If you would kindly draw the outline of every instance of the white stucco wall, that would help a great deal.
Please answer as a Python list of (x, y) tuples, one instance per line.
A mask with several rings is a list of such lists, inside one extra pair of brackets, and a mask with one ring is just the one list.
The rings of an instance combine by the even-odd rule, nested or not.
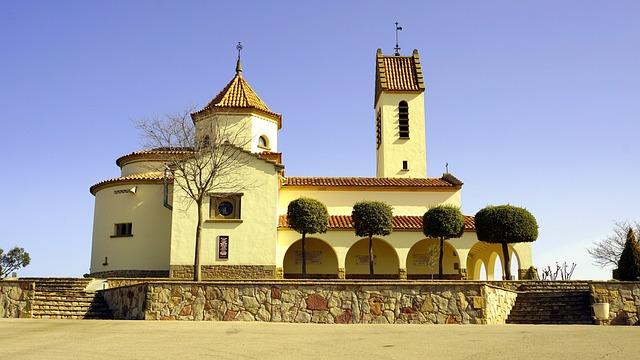
[[(278, 127), (275, 121), (253, 113), (248, 110), (245, 112), (225, 112), (221, 111), (201, 117), (196, 124), (197, 138), (199, 139), (206, 135), (211, 135), (215, 130), (215, 125), (220, 126), (218, 131), (228, 133), (231, 138), (231, 142), (241, 146), (246, 150), (256, 153), (266, 151), (277, 152), (278, 146)], [(258, 147), (258, 140), (261, 135), (265, 135), (269, 141), (269, 150)]]
[[(374, 110), (374, 127), (376, 115), (380, 112), (382, 125), (382, 142), (376, 153), (377, 163), (377, 177), (399, 177), (422, 178), (427, 177), (427, 168), (424, 105), (424, 93), (390, 93), (382, 92)], [(403, 100), (407, 102), (409, 107), (409, 139), (399, 139), (398, 104)], [(409, 167), (408, 171), (401, 170), (403, 161), (407, 159)]]
[(140, 160), (138, 161), (133, 161), (126, 164), (121, 168), (121, 176), (126, 176), (134, 174), (144, 173), (149, 172), (160, 172), (164, 171), (164, 161), (158, 161)]
[(285, 186), (280, 191), (278, 210), (279, 214), (286, 215), (288, 204), (292, 201), (300, 197), (308, 197), (316, 199), (324, 203), (327, 207), (330, 215), (350, 215), (354, 204), (359, 201), (368, 200), (382, 201), (392, 206), (394, 215), (418, 215), (422, 216), (430, 207), (440, 204), (450, 204), (460, 206), (461, 202), (461, 190), (441, 191), (395, 191), (335, 190), (328, 188), (298, 188)]
[[(239, 169), (227, 183), (237, 184), (236, 189), (224, 189), (218, 192), (241, 192), (241, 222), (206, 222), (203, 226), (201, 252), (201, 265), (274, 265), (277, 239), (278, 174), (273, 164), (265, 162), (247, 154), (244, 158), (247, 164)], [(171, 249), (171, 265), (193, 265), (195, 252), (196, 206), (182, 195), (179, 186), (174, 186), (173, 219)], [(217, 242), (220, 235), (229, 235), (229, 260), (221, 260), (217, 258)], [(209, 217), (209, 198), (203, 206), (203, 216)]]
[[(278, 130), (277, 123), (273, 121), (259, 116), (253, 115), (251, 118), (251, 127), (252, 134), (251, 147), (251, 151), (257, 153), (265, 151), (276, 152), (278, 151)], [(259, 136), (265, 136), (268, 140), (269, 149), (265, 149), (258, 146)]]
[[(171, 211), (163, 206), (163, 186), (154, 184), (138, 184), (136, 194), (126, 193), (114, 195), (114, 191), (130, 189), (133, 185), (107, 187), (100, 190), (95, 194), (95, 207), (90, 272), (96, 272), (116, 270), (169, 270), (169, 264), (171, 224)], [(132, 223), (132, 237), (113, 237), (115, 223), (128, 223)], [(108, 260), (108, 266), (103, 265), (106, 256)]]

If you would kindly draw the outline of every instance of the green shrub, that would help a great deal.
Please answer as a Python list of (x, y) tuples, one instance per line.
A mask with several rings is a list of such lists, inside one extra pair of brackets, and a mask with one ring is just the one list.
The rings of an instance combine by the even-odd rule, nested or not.
[(372, 237), (376, 235), (385, 236), (390, 234), (393, 230), (392, 219), (393, 221), (392, 207), (385, 203), (376, 201), (364, 201), (354, 204), (352, 212), (352, 219), (355, 232), (358, 237), (368, 237), (369, 241), (369, 263), (370, 277), (373, 278), (374, 274), (373, 254), (372, 241)]
[(640, 276), (640, 249), (637, 242), (634, 231), (629, 227), (627, 234), (625, 245), (622, 253), (618, 262), (618, 279), (624, 281), (636, 281)]
[(438, 270), (440, 280), (443, 276), (443, 251), (444, 241), (451, 238), (461, 237), (464, 231), (464, 217), (459, 208), (451, 205), (439, 205), (428, 210), (423, 217), (423, 232), (426, 236), (439, 239), (439, 258), (438, 262), (439, 266)]
[(535, 217), (526, 209), (509, 205), (501, 205), (499, 206), (488, 206), (480, 210), (475, 216), (475, 223), (478, 240), (490, 243), (497, 243), (502, 245), (504, 260), (504, 273), (507, 279), (511, 279), (510, 262), (510, 258), (508, 250), (508, 243), (532, 242), (536, 240), (538, 235), (538, 226)]
[(309, 198), (302, 197), (290, 202), (288, 206), (287, 217), (287, 221), (290, 228), (298, 232), (302, 235), (301, 243), (302, 249), (302, 274), (306, 276), (306, 262), (305, 239), (307, 234), (325, 233), (328, 226), (328, 212), (326, 206), (321, 202), (317, 200)]

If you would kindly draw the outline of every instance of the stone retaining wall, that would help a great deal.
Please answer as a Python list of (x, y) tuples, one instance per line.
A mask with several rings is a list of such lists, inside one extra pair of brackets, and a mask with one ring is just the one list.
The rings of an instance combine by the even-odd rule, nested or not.
[(112, 270), (106, 271), (96, 272), (84, 275), (85, 277), (98, 278), (112, 278), (116, 277), (121, 278), (165, 278), (169, 277), (169, 270)]
[(640, 309), (640, 282), (626, 282), (610, 281), (608, 282), (591, 282), (591, 288), (592, 300), (597, 301), (601, 296), (606, 296), (609, 303), (610, 321), (610, 325), (640, 325), (639, 317)]
[[(201, 265), (201, 275), (203, 280), (230, 279), (276, 279), (276, 266), (272, 265)], [(180, 279), (193, 279), (193, 265), (170, 265), (170, 277)]]
[(34, 282), (29, 281), (7, 280), (0, 280), (0, 318), (32, 318), (32, 305), (34, 297), (34, 290), (35, 286)]
[[(504, 323), (516, 295), (513, 291), (495, 288), (482, 283), (430, 282), (409, 284), (398, 282), (351, 282), (347, 281), (333, 282), (215, 282), (195, 284), (173, 282), (156, 282), (106, 290), (105, 295), (111, 305), (121, 307), (125, 302), (129, 312), (112, 309), (116, 318), (132, 319), (141, 317), (140, 311), (141, 297), (147, 297), (142, 318), (159, 320), (188, 320), (289, 322), (296, 323), (372, 323), (469, 324)], [(109, 294), (118, 291), (117, 295)], [(132, 300), (137, 306), (131, 305)]]
[(485, 286), (485, 308), (486, 324), (505, 324), (511, 310), (515, 303), (517, 296), (516, 292), (502, 288), (490, 286)]
[(137, 320), (141, 320), (145, 319), (145, 313), (147, 302), (147, 284), (137, 284), (105, 290), (103, 290), (103, 296), (115, 319)]

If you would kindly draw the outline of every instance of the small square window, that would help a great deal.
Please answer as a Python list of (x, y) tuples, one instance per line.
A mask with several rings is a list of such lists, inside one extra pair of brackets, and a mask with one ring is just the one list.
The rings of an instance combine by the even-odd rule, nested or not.
[(114, 225), (114, 235), (111, 236), (113, 237), (121, 237), (132, 236), (132, 223), (118, 223)]
[(404, 160), (402, 164), (402, 170), (406, 170), (410, 169), (408, 167), (408, 161), (406, 160)]
[(241, 198), (242, 194), (215, 194), (210, 197), (210, 220), (241, 220)]

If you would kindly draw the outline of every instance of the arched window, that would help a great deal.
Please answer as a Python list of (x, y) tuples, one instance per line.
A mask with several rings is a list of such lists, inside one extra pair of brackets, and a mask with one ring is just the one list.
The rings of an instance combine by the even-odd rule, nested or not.
[(408, 105), (406, 101), (400, 101), (398, 106), (399, 124), (399, 138), (409, 138), (409, 112)]
[(262, 148), (263, 149), (269, 149), (269, 143), (268, 138), (264, 135), (263, 135), (259, 137), (258, 142), (258, 147)]

